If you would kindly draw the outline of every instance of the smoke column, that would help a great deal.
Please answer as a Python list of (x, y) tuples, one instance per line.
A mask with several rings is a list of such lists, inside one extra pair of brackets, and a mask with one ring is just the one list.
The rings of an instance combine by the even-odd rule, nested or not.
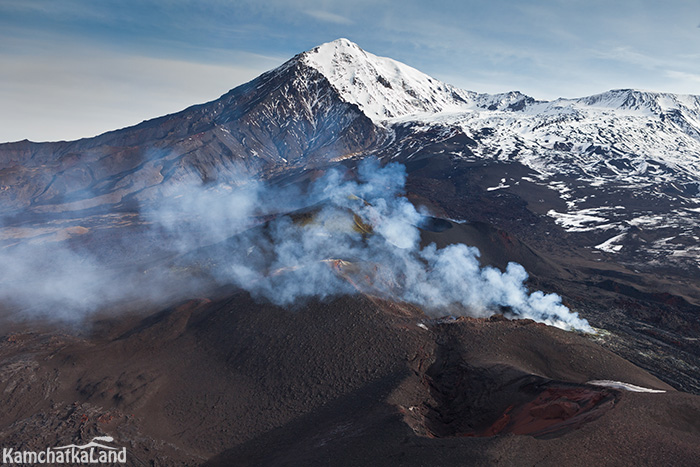
[[(141, 205), (140, 220), (149, 227), (144, 237), (117, 239), (130, 254), (116, 262), (99, 253), (115, 247), (109, 244), (97, 244), (98, 250), (77, 249), (61, 242), (41, 243), (26, 241), (0, 250), (0, 304), (13, 307), (17, 319), (40, 317), (76, 321), (108, 307), (119, 308), (126, 302), (141, 300), (157, 306), (200, 293), (213, 284), (235, 284), (260, 299), (287, 307), (312, 297), (325, 298), (343, 294), (366, 293), (415, 304), (432, 316), (459, 315), (486, 317), (501, 311), (511, 318), (528, 318), (558, 327), (592, 332), (588, 323), (563, 305), (559, 295), (528, 291), (525, 285), (528, 275), (522, 266), (511, 262), (505, 271), (479, 265), (479, 250), (459, 243), (441, 249), (432, 244), (421, 248), (419, 227), (425, 218), (403, 195), (406, 178), (405, 167), (394, 163), (382, 167), (374, 158), (361, 161), (355, 174), (332, 169), (303, 189), (295, 185), (283, 188), (254, 180), (230, 185), (178, 184), (157, 203)], [(155, 260), (150, 251), (155, 244), (169, 256), (169, 261)]]
[[(511, 262), (505, 271), (480, 266), (478, 249), (459, 244), (439, 249), (433, 244), (421, 249), (419, 226), (424, 216), (402, 195), (406, 177), (404, 166), (394, 163), (381, 167), (376, 160), (366, 159), (359, 166), (354, 181), (338, 170), (328, 172), (305, 191), (294, 196), (259, 183), (236, 189), (229, 216), (225, 204), (233, 198), (199, 194), (179, 199), (188, 207), (171, 206), (166, 210), (153, 210), (148, 215), (155, 224), (171, 229), (169, 233), (187, 245), (192, 243), (178, 225), (163, 220), (172, 213), (191, 210), (192, 199), (199, 199), (197, 211), (217, 214), (203, 216), (199, 221), (210, 226), (202, 230), (229, 238), (215, 253), (221, 260), (208, 269), (221, 283), (234, 283), (256, 296), (281, 305), (289, 305), (309, 297), (326, 297), (363, 291), (418, 305), (434, 316), (449, 314), (487, 317), (506, 308), (508, 317), (527, 318), (565, 329), (592, 331), (588, 323), (563, 305), (558, 294), (530, 293), (524, 284), (529, 275), (521, 265)], [(260, 217), (305, 206), (309, 209), (301, 214), (277, 217), (263, 228), (248, 227), (252, 216)], [(370, 277), (369, 284), (351, 280)], [(342, 264), (342, 274), (332, 264)]]

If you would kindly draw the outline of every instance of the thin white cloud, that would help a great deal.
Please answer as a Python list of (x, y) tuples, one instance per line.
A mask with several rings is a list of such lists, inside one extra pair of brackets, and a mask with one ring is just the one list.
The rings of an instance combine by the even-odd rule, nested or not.
[(305, 10), (304, 13), (309, 16), (317, 20), (330, 23), (348, 25), (353, 24), (353, 21), (346, 17), (333, 13), (327, 11), (319, 10)]
[(688, 73), (686, 72), (671, 70), (666, 71), (666, 76), (673, 79), (698, 83), (700, 83), (700, 74)]
[(668, 64), (668, 58), (662, 58), (649, 55), (640, 52), (629, 46), (618, 46), (613, 48), (592, 51), (592, 55), (598, 58), (616, 61), (646, 68), (662, 67)]

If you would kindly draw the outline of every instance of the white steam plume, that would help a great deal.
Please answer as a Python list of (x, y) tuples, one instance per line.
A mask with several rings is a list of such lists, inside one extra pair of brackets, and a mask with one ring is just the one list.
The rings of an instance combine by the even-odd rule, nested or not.
[[(484, 317), (506, 309), (507, 316), (530, 319), (566, 329), (593, 331), (588, 323), (563, 305), (558, 294), (530, 293), (524, 284), (528, 276), (521, 264), (510, 263), (504, 272), (491, 267), (480, 267), (478, 249), (459, 244), (439, 249), (433, 244), (421, 249), (419, 225), (423, 217), (401, 193), (405, 182), (405, 168), (397, 163), (381, 167), (376, 160), (368, 159), (359, 164), (356, 180), (348, 180), (341, 171), (331, 171), (311, 185), (304, 194), (297, 193), (295, 206), (313, 206), (304, 213), (276, 218), (264, 227), (245, 229), (250, 223), (250, 216), (280, 212), (279, 203), (289, 204), (289, 197), (261, 184), (240, 189), (230, 216), (222, 215), (227, 209), (219, 204), (228, 202), (226, 197), (208, 199), (202, 210), (217, 214), (201, 216), (203, 231), (230, 234), (230, 239), (208, 254), (220, 258), (215, 264), (209, 263), (209, 272), (221, 283), (234, 283), (258, 296), (281, 305), (289, 305), (308, 297), (326, 297), (361, 290), (416, 304), (432, 314), (460, 314)], [(154, 223), (172, 229), (169, 233), (182, 240), (190, 235), (177, 224), (163, 222), (163, 210), (152, 210), (147, 215)], [(240, 205), (249, 207), (244, 216), (237, 215)], [(240, 198), (240, 193), (248, 193), (244, 202)]]
[[(62, 242), (44, 243), (23, 242), (0, 249), (0, 303), (24, 310), (20, 318), (40, 316), (76, 321), (98, 310), (131, 300), (143, 300), (160, 305), (198, 292), (211, 283), (236, 284), (255, 296), (288, 306), (306, 298), (363, 292), (416, 304), (432, 315), (459, 314), (484, 317), (501, 311), (514, 318), (528, 318), (566, 329), (593, 331), (586, 321), (563, 305), (558, 294), (530, 293), (524, 285), (528, 275), (522, 266), (511, 262), (505, 271), (480, 266), (478, 249), (459, 244), (440, 249), (433, 245), (421, 247), (418, 227), (424, 218), (402, 194), (406, 177), (405, 168), (397, 163), (381, 167), (377, 161), (369, 159), (358, 165), (356, 177), (333, 169), (303, 190), (297, 186), (281, 188), (257, 181), (228, 185), (181, 185), (172, 188), (178, 192), (165, 193), (160, 203), (141, 206), (141, 220), (150, 227), (146, 236), (118, 238), (122, 251), (131, 252), (116, 265), (112, 256), (101, 254), (114, 245), (98, 244), (99, 253), (73, 249)], [(174, 259), (157, 261), (149, 248), (154, 245)]]

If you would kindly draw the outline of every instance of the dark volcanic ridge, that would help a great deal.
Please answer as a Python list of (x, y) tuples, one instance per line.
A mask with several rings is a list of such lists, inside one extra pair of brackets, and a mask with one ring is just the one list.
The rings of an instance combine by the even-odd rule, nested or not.
[[(431, 458), (449, 462), (463, 456), (478, 464), (521, 459), (542, 465), (559, 465), (562, 459), (584, 466), (618, 454), (622, 445), (631, 462), (660, 462), (670, 451), (679, 464), (697, 455), (699, 398), (679, 393), (649, 374), (585, 338), (526, 320), (464, 319), (448, 322), (429, 321), (417, 308), (365, 297), (343, 297), (326, 302), (311, 301), (295, 312), (254, 301), (244, 292), (220, 291), (225, 298), (192, 300), (144, 319), (134, 315), (101, 322), (91, 333), (80, 335), (43, 331), (24, 331), (5, 336), (1, 345), (4, 404), (2, 444), (30, 448), (89, 441), (94, 436), (108, 433), (129, 450), (132, 465), (154, 460), (157, 465), (198, 464), (215, 455), (210, 464), (224, 465), (316, 465), (332, 459), (333, 465), (393, 465), (410, 454), (414, 464)], [(612, 380), (668, 391), (660, 394), (640, 394), (585, 384), (593, 380)]]

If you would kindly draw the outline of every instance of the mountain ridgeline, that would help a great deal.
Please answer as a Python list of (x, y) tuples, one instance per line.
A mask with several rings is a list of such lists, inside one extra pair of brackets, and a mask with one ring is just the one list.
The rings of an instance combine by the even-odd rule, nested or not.
[(159, 196), (164, 187), (185, 180), (233, 182), (252, 175), (265, 177), (290, 168), (312, 168), (345, 159), (371, 155), (409, 161), (422, 147), (451, 139), (452, 158), (480, 158), (485, 162), (518, 161), (542, 178), (565, 174), (591, 182), (633, 185), (662, 182), (664, 187), (690, 199), (697, 195), (699, 164), (696, 156), (700, 148), (700, 98), (620, 89), (591, 97), (541, 102), (517, 92), (489, 95), (460, 90), (393, 60), (372, 55), (343, 38), (301, 54), (273, 70), (211, 102), (95, 137), (71, 142), (35, 143), (24, 141), (0, 145), (0, 205), (3, 213), (67, 211), (118, 205)]

